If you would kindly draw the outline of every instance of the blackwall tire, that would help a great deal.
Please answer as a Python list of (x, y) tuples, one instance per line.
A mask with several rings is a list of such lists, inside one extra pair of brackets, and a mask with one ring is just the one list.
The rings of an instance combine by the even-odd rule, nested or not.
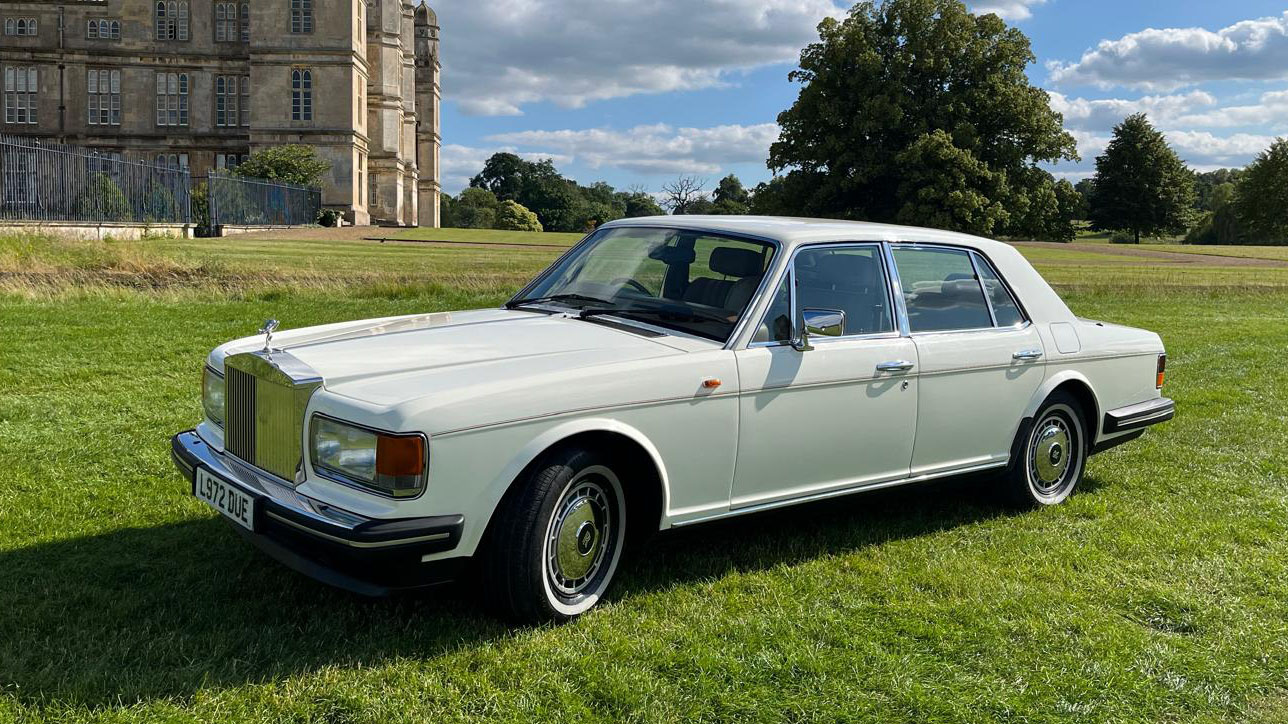
[(489, 603), (501, 616), (520, 623), (562, 622), (570, 620), (598, 605), (611, 585), (625, 545), (627, 513), (622, 478), (603, 455), (579, 448), (566, 448), (551, 455), (533, 468), (501, 504), (484, 556), (484, 584)]

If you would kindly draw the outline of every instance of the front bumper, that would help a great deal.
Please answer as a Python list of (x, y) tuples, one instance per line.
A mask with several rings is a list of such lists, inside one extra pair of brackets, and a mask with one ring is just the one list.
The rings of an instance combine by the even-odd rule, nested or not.
[(459, 543), (464, 525), (463, 515), (394, 519), (372, 519), (314, 500), (234, 459), (211, 449), (193, 430), (172, 437), (172, 459), (192, 487), (198, 466), (256, 499), (253, 532), (233, 523), (233, 527), (272, 557), (291, 568), (324, 583), (367, 596), (377, 596), (439, 583), (458, 577), (469, 558), (462, 557), (423, 562), (423, 556), (454, 550)]

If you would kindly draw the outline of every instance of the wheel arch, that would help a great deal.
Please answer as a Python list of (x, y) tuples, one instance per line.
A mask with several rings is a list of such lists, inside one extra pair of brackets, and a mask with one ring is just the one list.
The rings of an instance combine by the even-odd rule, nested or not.
[[(592, 418), (572, 421), (553, 427), (535, 438), (519, 452), (498, 479), (504, 485), (490, 512), (487, 524), (479, 540), (479, 548), (485, 545), (490, 537), (497, 512), (510, 495), (514, 493), (530, 471), (552, 453), (570, 446), (579, 445), (592, 450), (611, 450), (615, 458), (621, 459), (626, 470), (628, 532), (631, 538), (645, 537), (663, 527), (670, 500), (670, 487), (666, 467), (658, 450), (645, 434), (634, 427), (617, 420), (605, 418)], [(643, 515), (631, 513), (643, 505)]]
[(1058, 391), (1065, 391), (1072, 395), (1083, 407), (1084, 423), (1086, 427), (1089, 446), (1094, 446), (1100, 436), (1100, 421), (1101, 407), (1090, 382), (1082, 373), (1072, 370), (1064, 370), (1047, 378), (1035, 393), (1022, 418), (1027, 419), (1034, 417), (1042, 405), (1050, 396)]

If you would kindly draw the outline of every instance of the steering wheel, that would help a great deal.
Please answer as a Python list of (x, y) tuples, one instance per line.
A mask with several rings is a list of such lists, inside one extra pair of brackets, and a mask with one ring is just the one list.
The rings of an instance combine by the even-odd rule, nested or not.
[(610, 285), (624, 284), (633, 288), (646, 296), (652, 297), (653, 295), (651, 291), (640, 282), (632, 278), (620, 277), (609, 282)]

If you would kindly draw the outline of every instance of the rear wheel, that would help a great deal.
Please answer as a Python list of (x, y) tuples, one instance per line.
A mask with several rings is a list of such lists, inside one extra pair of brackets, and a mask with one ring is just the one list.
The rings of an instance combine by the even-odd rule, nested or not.
[(1011, 501), (1023, 507), (1040, 507), (1061, 503), (1070, 496), (1083, 476), (1088, 447), (1088, 439), (1081, 406), (1075, 398), (1062, 392), (1058, 392), (1047, 399), (1034, 418), (1035, 424), (1026, 431), (1022, 430), (1015, 446), (1016, 456), (1007, 475), (1006, 490)]
[(491, 603), (503, 616), (523, 622), (567, 621), (597, 605), (611, 584), (625, 541), (626, 506), (621, 479), (603, 456), (577, 447), (557, 452), (535, 467), (502, 504), (486, 553), (485, 581)]

